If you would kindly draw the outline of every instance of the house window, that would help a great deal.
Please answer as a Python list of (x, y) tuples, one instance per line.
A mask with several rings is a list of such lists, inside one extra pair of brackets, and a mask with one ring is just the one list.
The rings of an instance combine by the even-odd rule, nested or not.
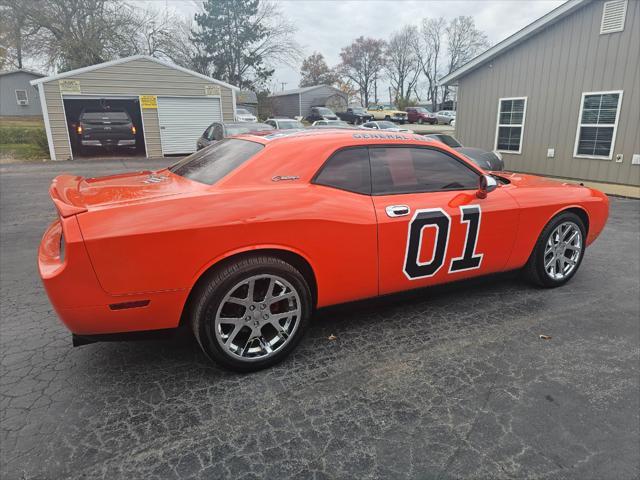
[(517, 97), (515, 98), (503, 98), (499, 99), (499, 104), (495, 143), (495, 150), (502, 152), (520, 154), (522, 149), (522, 140), (525, 122), (527, 97)]
[(612, 91), (608, 92), (593, 92), (583, 93), (581, 103), (574, 153), (575, 157), (608, 159), (612, 158), (622, 96), (623, 91)]
[(16, 99), (18, 105), (28, 105), (28, 99), (26, 90), (15, 90)]
[(619, 32), (623, 31), (625, 22), (627, 6), (627, 0), (613, 0), (604, 3), (601, 24), (600, 34), (605, 34)]

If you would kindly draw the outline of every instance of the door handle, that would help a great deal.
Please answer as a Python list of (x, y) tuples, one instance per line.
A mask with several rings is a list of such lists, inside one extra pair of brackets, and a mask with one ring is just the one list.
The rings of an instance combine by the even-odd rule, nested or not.
[(386, 212), (389, 217), (397, 217), (409, 215), (410, 211), (410, 210), (409, 206), (405, 205), (392, 205), (385, 208)]

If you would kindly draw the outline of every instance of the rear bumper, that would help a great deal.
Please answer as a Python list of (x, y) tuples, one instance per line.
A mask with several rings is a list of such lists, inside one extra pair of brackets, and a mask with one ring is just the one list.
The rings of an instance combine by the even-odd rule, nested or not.
[[(42, 239), (38, 255), (39, 272), (48, 296), (60, 319), (71, 332), (78, 335), (94, 335), (153, 330), (174, 328), (178, 326), (188, 291), (182, 290), (122, 295), (111, 295), (104, 291), (98, 281), (85, 248), (76, 216), (71, 216), (57, 221), (50, 225)], [(64, 255), (61, 255), (61, 245), (64, 241)]]
[(81, 142), (82, 146), (93, 146), (97, 147), (112, 146), (135, 146), (137, 140), (133, 139), (109, 140), (87, 139), (82, 139)]

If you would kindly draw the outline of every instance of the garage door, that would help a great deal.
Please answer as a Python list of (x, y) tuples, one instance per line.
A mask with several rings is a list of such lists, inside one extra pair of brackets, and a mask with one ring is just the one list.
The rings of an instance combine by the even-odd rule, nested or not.
[(220, 98), (158, 97), (158, 112), (163, 155), (193, 153), (196, 149), (196, 141), (210, 124), (215, 121), (222, 121)]

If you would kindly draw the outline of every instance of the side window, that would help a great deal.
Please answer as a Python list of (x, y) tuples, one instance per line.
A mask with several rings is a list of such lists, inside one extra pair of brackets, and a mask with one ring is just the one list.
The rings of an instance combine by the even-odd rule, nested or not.
[(204, 132), (202, 136), (203, 138), (210, 139), (212, 134), (213, 126), (209, 126)]
[(478, 174), (462, 162), (443, 152), (436, 149), (428, 148), (394, 147), (375, 147), (370, 149), (371, 168), (374, 194), (388, 194), (477, 189), (478, 184)]
[(371, 175), (368, 152), (366, 147), (352, 148), (341, 150), (332, 155), (328, 161), (324, 164), (321, 170), (317, 175), (313, 183), (326, 186), (357, 193), (366, 194), (371, 194)]

